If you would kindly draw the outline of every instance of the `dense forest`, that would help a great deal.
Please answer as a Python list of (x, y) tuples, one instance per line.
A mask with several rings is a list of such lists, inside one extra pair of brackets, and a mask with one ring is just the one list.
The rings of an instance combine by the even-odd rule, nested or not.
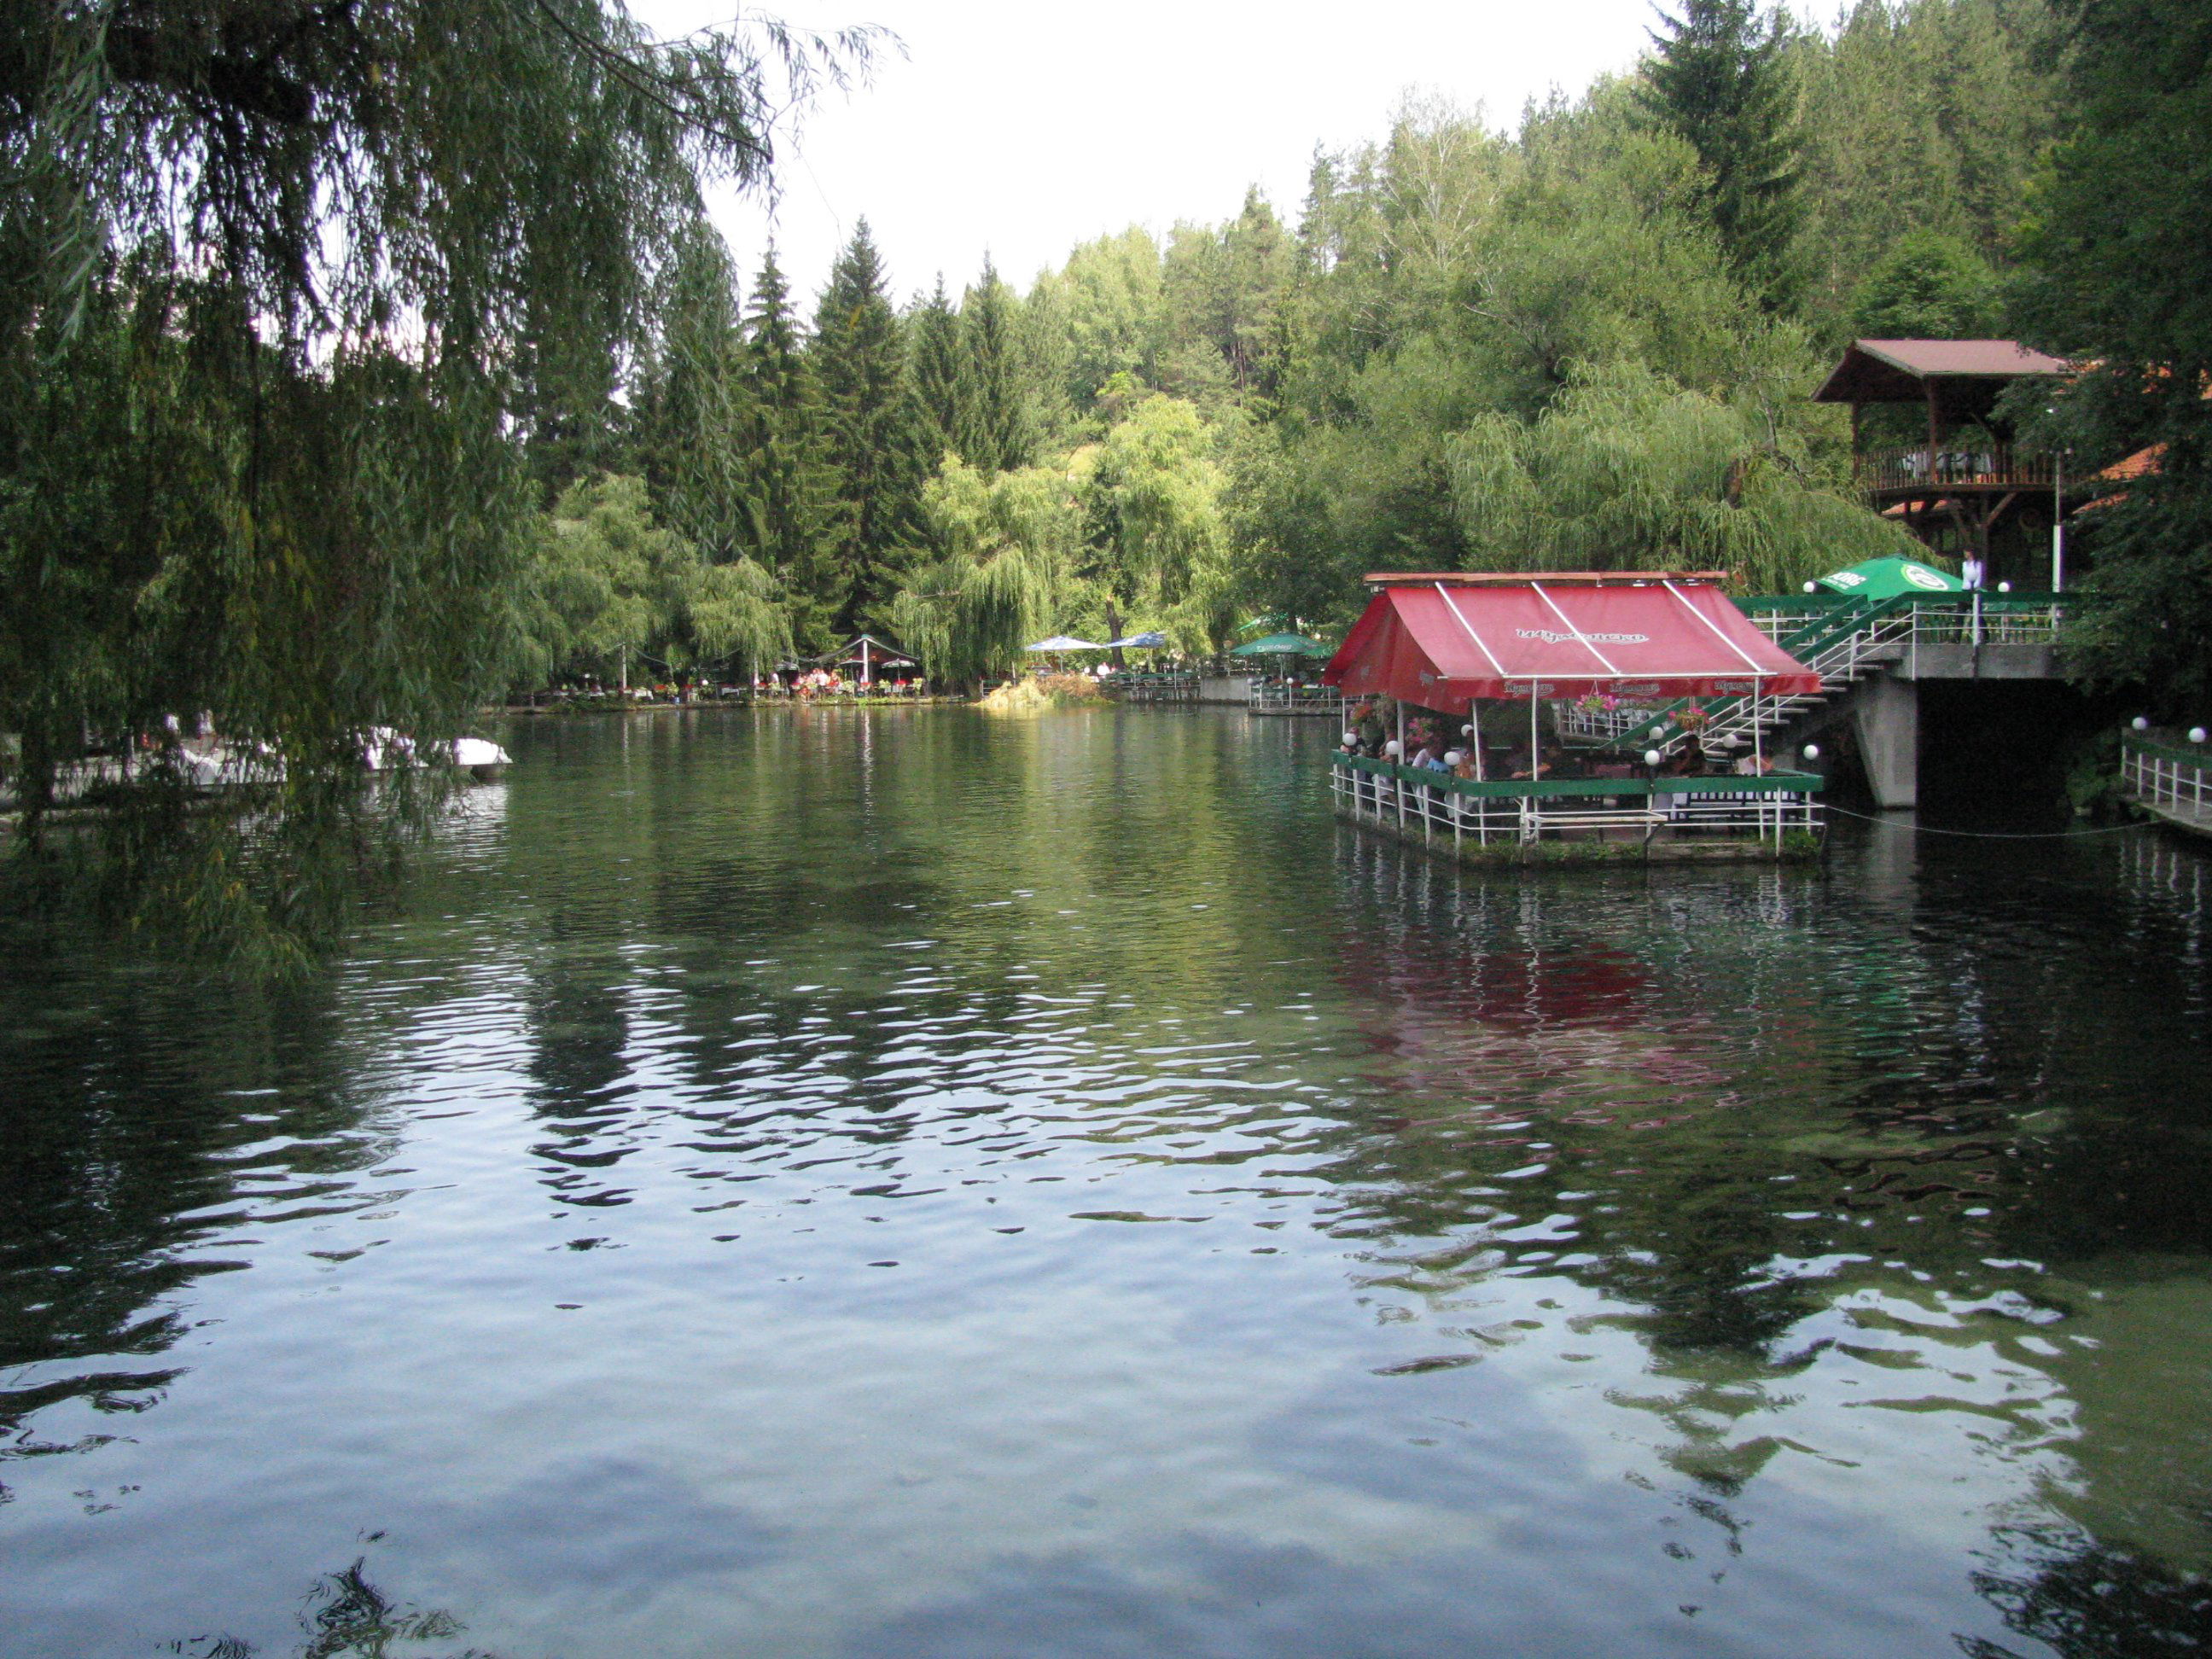
[(1827, 29), (1803, 28), (1738, 0), (1701, 0), (1656, 25), (1652, 52), (1631, 74), (1525, 110), (1513, 132), (1445, 106), (1407, 105), (1378, 142), (1314, 159), (1307, 197), (1289, 218), (1255, 191), (1218, 225), (1177, 225), (1163, 245), (1139, 228), (1079, 246), (1019, 292), (988, 265), (959, 293), (899, 294), (863, 222), (809, 313), (794, 303), (772, 257), (742, 282), (703, 227), (669, 274), (648, 348), (531, 433), (530, 456), (550, 509), (521, 616), (527, 676), (615, 672), (618, 659), (738, 672), (872, 628), (917, 649), (939, 678), (962, 682), (1018, 663), (1023, 641), (1059, 629), (1101, 639), (1157, 628), (1194, 654), (1220, 648), (1243, 618), (1276, 614), (1325, 632), (1355, 611), (1370, 568), (1722, 568), (1757, 592), (1909, 544), (1855, 499), (1840, 414), (1808, 401), (1839, 343), (1854, 333), (1978, 335), (2002, 328), (2030, 179), (2058, 132), (2061, 21), (2039, 0), (1865, 0)]
[[(2051, 409), (2018, 410), (2024, 442), (2066, 447), (2078, 466), (2156, 445), (2160, 466), (2097, 516), (2095, 593), (2069, 641), (2076, 672), (2174, 710), (2212, 695), (2212, 9), (2199, 0), (1863, 0), (1817, 26), (1745, 0), (1686, 0), (1621, 75), (1498, 122), (1442, 105), (1407, 103), (1373, 142), (1318, 155), (1295, 207), (1249, 193), (1217, 223), (1105, 236), (1030, 279), (891, 272), (862, 224), (817, 295), (797, 295), (772, 256), (741, 270), (704, 212), (708, 182), (757, 190), (774, 173), (783, 112), (866, 77), (879, 35), (806, 36), (757, 18), (660, 41), (609, 0), (374, 0), (209, 9), (176, 0), (58, 0), (0, 21), (0, 733), (32, 848), (58, 775), (92, 747), (153, 749), (132, 779), (151, 816), (115, 818), (125, 867), (173, 866), (175, 915), (312, 906), (317, 861), (362, 841), (361, 733), (387, 726), (437, 743), (510, 690), (623, 672), (742, 676), (865, 628), (891, 634), (952, 684), (1004, 670), (1044, 630), (1107, 637), (1153, 628), (1198, 654), (1262, 616), (1327, 634), (1359, 605), (1361, 573), (1380, 568), (1718, 567), (1755, 592), (1908, 544), (1851, 491), (1843, 418), (1808, 395), (1851, 335), (2014, 335), (2089, 366)], [(241, 825), (162, 790), (165, 722), (196, 712), (283, 763), (282, 809)]]

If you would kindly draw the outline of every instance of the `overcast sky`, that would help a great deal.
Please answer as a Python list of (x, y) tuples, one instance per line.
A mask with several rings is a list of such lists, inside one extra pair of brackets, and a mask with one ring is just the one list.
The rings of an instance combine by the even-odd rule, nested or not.
[[(928, 287), (941, 269), (955, 295), (989, 252), (1007, 280), (1023, 287), (1078, 242), (1139, 222), (1161, 235), (1179, 219), (1216, 223), (1237, 212), (1248, 184), (1259, 184), (1287, 222), (1296, 220), (1313, 150), (1381, 137), (1402, 96), (1439, 96), (1510, 128), (1525, 101), (1557, 88), (1574, 96), (1600, 73), (1628, 70), (1646, 46), (1650, 0), (1352, 0), (1224, 4), (1215, 0), (1128, 0), (1078, 6), (998, 0), (805, 0), (782, 15), (803, 26), (879, 23), (903, 40), (906, 57), (886, 56), (872, 86), (825, 101), (781, 152), (781, 199), (772, 215), (759, 200), (718, 201), (716, 217), (742, 270), (754, 270), (771, 231), (795, 292), (811, 305), (837, 248), (865, 216), (886, 258), (896, 298)], [(726, 0), (632, 0), (640, 17), (665, 33), (730, 15)]]

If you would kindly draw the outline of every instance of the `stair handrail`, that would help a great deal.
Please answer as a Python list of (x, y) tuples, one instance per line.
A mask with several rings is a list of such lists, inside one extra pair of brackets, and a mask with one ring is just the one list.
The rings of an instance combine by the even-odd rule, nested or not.
[[(1898, 594), (1881, 599), (1848, 599), (1776, 642), (1779, 647), (1820, 677), (1825, 687), (1829, 679), (1852, 679), (1870, 646), (1884, 643), (1899, 633), (1909, 632), (1921, 594)], [(1782, 708), (1802, 706), (1808, 697), (1777, 698), (1757, 693), (1753, 697), (1729, 697), (1711, 701), (1698, 733), (1718, 737), (1764, 729), (1780, 722)], [(1656, 708), (1653, 720), (1660, 735), (1652, 737), (1647, 726), (1643, 737), (1617, 738), (1602, 747), (1615, 749), (1657, 749), (1662, 755), (1674, 752), (1693, 734), (1677, 722), (1676, 713), (1698, 701), (1684, 697)], [(1846, 672), (1833, 672), (1833, 651), (1845, 651)], [(1762, 707), (1775, 711), (1771, 719), (1759, 719), (1758, 710)], [(1877, 639), (1866, 637), (1880, 623)]]

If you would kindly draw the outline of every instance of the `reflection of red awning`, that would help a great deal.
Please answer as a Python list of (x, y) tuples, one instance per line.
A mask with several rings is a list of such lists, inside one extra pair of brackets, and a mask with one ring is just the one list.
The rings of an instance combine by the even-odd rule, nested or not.
[(1759, 632), (1710, 580), (1652, 573), (1517, 578), (1435, 576), (1371, 578), (1382, 586), (1322, 677), (1351, 695), (1381, 693), (1422, 706), (1449, 709), (1476, 698), (1565, 697), (1601, 690), (1631, 696), (1819, 695), (1819, 678)]

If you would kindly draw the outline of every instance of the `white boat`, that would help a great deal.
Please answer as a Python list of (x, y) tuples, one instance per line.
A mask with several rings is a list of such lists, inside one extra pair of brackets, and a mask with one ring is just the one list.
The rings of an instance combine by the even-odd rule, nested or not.
[(477, 781), (490, 781), (501, 777), (512, 761), (505, 749), (486, 739), (465, 737), (454, 739), (452, 747), (453, 763), (465, 770)]
[[(463, 737), (453, 740), (447, 759), (477, 781), (490, 781), (501, 776), (512, 758), (500, 745), (481, 738)], [(363, 744), (363, 762), (370, 771), (381, 772), (422, 763), (413, 739), (391, 727), (379, 727), (371, 729)]]

